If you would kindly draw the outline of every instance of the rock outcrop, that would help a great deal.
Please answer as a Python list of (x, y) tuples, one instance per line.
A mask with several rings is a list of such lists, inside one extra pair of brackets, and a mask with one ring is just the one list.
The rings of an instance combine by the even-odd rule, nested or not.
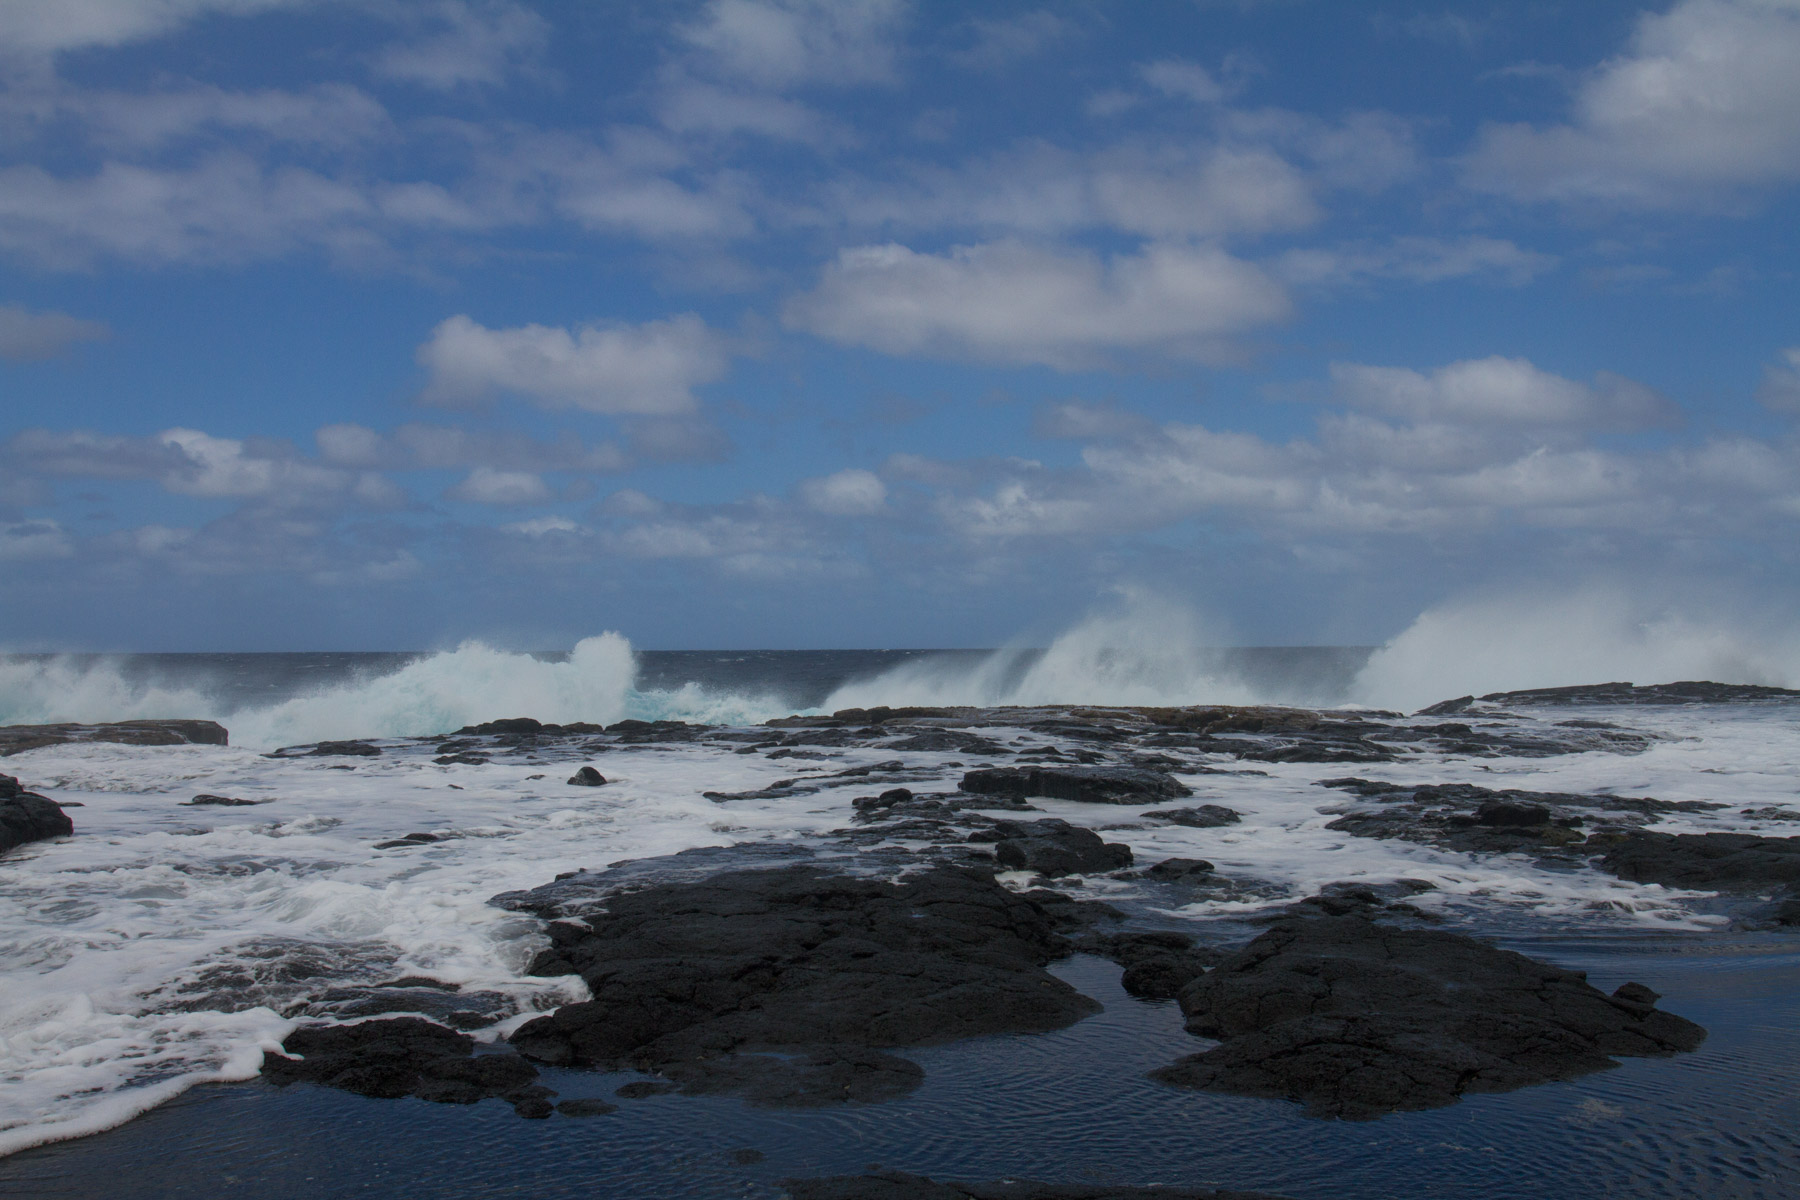
[(1467, 1092), (1493, 1092), (1573, 1078), (1617, 1065), (1611, 1056), (1661, 1055), (1696, 1049), (1706, 1034), (1699, 1026), (1655, 1008), (1656, 992), (1630, 982), (1609, 996), (1587, 984), (1584, 976), (1454, 933), (1393, 927), (1356, 916), (1283, 920), (1179, 993), (1189, 1032), (1222, 1042), (1151, 1074), (1173, 1085), (1301, 1102), (1311, 1116), (1357, 1118), (1451, 1104)]
[(24, 789), (14, 776), (0, 775), (0, 855), (25, 843), (73, 834), (73, 822), (55, 802), (44, 796)]
[(101, 742), (140, 746), (162, 746), (188, 744), (228, 745), (228, 732), (221, 724), (208, 720), (165, 719), (147, 719), (97, 724), (65, 723), (0, 727), (0, 758), (44, 747), (72, 743)]

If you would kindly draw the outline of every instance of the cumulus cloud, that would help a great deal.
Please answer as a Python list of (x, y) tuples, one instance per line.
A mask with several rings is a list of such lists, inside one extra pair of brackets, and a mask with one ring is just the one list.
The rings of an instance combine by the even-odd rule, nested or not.
[(810, 508), (823, 514), (839, 516), (862, 516), (879, 512), (886, 506), (887, 490), (880, 478), (868, 470), (852, 468), (840, 471), (828, 476), (803, 481), (800, 488), (801, 497)]
[(32, 164), (0, 169), (0, 249), (52, 266), (78, 268), (106, 255), (154, 264), (182, 261), (231, 261), (284, 252), (306, 244), (346, 250), (371, 244), (361, 227), (374, 208), (358, 188), (299, 167), (266, 168), (239, 152), (218, 154), (190, 167), (158, 168), (110, 162), (88, 175), (60, 177)]
[(73, 553), (73, 546), (64, 530), (57, 522), (50, 520), (8, 523), (0, 522), (0, 561), (19, 561), (66, 557)]
[(1626, 51), (1594, 68), (1578, 86), (1568, 121), (1557, 125), (1496, 124), (1485, 127), (1465, 162), (1465, 180), (1474, 188), (1520, 199), (1615, 204), (1650, 208), (1711, 207), (1742, 200), (1744, 190), (1800, 181), (1800, 5), (1791, 0), (1682, 0), (1666, 12), (1640, 16)]
[(494, 85), (503, 82), (514, 70), (531, 65), (548, 45), (551, 27), (541, 15), (517, 3), (471, 3), (464, 0), (442, 0), (427, 11), (426, 22), (440, 28), (415, 40), (390, 45), (374, 59), (375, 70), (387, 77), (442, 91), (469, 85)]
[(1329, 370), (1335, 396), (1351, 406), (1422, 422), (1558, 426), (1634, 430), (1671, 424), (1679, 420), (1679, 411), (1669, 400), (1643, 385), (1605, 371), (1598, 374), (1592, 384), (1582, 384), (1542, 370), (1524, 359), (1493, 356), (1478, 360), (1464, 360), (1424, 373), (1410, 369), (1334, 363)]
[(211, 15), (245, 16), (311, 4), (318, 0), (57, 0), (48, 3), (27, 2), (0, 4), (0, 55), (47, 55), (80, 48), (117, 46), (163, 34), (195, 18)]
[(17, 362), (41, 360), (58, 357), (80, 342), (103, 340), (110, 336), (110, 330), (104, 323), (80, 319), (56, 311), (34, 312), (17, 305), (0, 306), (0, 359)]
[(957, 248), (943, 255), (919, 253), (897, 244), (844, 250), (824, 271), (816, 289), (792, 300), (783, 312), (786, 325), (841, 343), (866, 346), (891, 354), (932, 356), (1079, 369), (1102, 365), (1122, 353), (1152, 353), (1215, 363), (1234, 357), (1234, 336), (1288, 317), (1286, 292), (1261, 269), (1210, 246), (1151, 245), (1138, 254), (1107, 257), (1005, 241)]
[(1085, 154), (1038, 142), (949, 168), (917, 168), (899, 183), (851, 184), (841, 188), (835, 202), (854, 226), (908, 229), (974, 229), (1043, 236), (1104, 228), (1147, 237), (1188, 237), (1240, 233), (1254, 234), (1306, 228), (1323, 215), (1306, 175), (1268, 147), (1205, 142), (1172, 144), (1132, 142)]
[(682, 37), (711, 72), (770, 90), (813, 84), (839, 85), (892, 82), (897, 76), (898, 35), (911, 7), (903, 0), (708, 0), (698, 19), (679, 30)]
[(723, 377), (729, 362), (724, 340), (697, 316), (688, 314), (637, 325), (587, 325), (572, 330), (535, 324), (492, 330), (461, 314), (444, 320), (415, 355), (430, 377), (421, 398), (432, 405), (465, 405), (482, 401), (497, 392), (515, 393), (542, 407), (602, 413), (659, 416), (686, 414), (696, 406), (693, 388)]
[(483, 466), (475, 468), (466, 478), (443, 493), (448, 499), (498, 506), (510, 506), (544, 503), (552, 499), (552, 493), (541, 477), (534, 473), (522, 471), (505, 471)]
[(1757, 398), (1765, 407), (1776, 411), (1800, 413), (1800, 346), (1786, 348), (1780, 352), (1779, 362), (1765, 367)]

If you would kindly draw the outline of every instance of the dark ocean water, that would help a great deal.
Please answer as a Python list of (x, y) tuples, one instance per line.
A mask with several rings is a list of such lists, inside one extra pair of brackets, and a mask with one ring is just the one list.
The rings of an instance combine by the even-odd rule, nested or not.
[[(953, 1179), (1026, 1177), (1088, 1183), (1210, 1185), (1269, 1190), (1301, 1200), (1788, 1200), (1800, 1194), (1800, 1096), (1793, 1087), (1800, 1054), (1800, 954), (1790, 939), (1753, 936), (1509, 941), (1508, 947), (1587, 970), (1602, 989), (1649, 974), (1666, 993), (1663, 1006), (1703, 1023), (1711, 1035), (1699, 1052), (1665, 1060), (1627, 1059), (1620, 1068), (1568, 1083), (1468, 1099), (1451, 1108), (1358, 1122), (1309, 1120), (1287, 1103), (1179, 1091), (1143, 1077), (1194, 1045), (1172, 1004), (1138, 1002), (1118, 988), (1118, 968), (1095, 958), (1075, 958), (1057, 973), (1105, 1004), (1105, 1011), (1061, 1033), (987, 1039), (909, 1052), (927, 1071), (924, 1087), (900, 1102), (805, 1111), (758, 1110), (729, 1099), (665, 1096), (626, 1102), (608, 1116), (526, 1122), (497, 1100), (466, 1107), (371, 1099), (301, 1084), (282, 1090), (259, 1082), (203, 1087), (112, 1132), (24, 1152), (0, 1162), (0, 1196), (22, 1200), (200, 1200), (225, 1194), (292, 1200), (334, 1197), (773, 1200), (783, 1177), (860, 1172), (875, 1164)], [(564, 1097), (604, 1096), (636, 1076), (550, 1071), (544, 1080)], [(760, 1151), (762, 1162), (739, 1165), (738, 1150)]]

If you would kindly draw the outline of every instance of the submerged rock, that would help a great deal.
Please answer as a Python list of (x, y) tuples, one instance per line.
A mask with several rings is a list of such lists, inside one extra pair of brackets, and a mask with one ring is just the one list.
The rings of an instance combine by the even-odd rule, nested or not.
[(47, 797), (24, 789), (15, 777), (0, 774), (0, 854), (30, 842), (73, 834), (73, 823), (58, 804)]
[(228, 807), (251, 806), (267, 802), (206, 793), (194, 795), (189, 801), (182, 802), (182, 806), (217, 806)]
[(1698, 1025), (1654, 1008), (1656, 993), (1632, 983), (1608, 996), (1586, 983), (1584, 974), (1545, 964), (1459, 934), (1397, 928), (1351, 915), (1282, 921), (1179, 994), (1190, 1033), (1222, 1040), (1220, 1045), (1152, 1073), (1161, 1082), (1207, 1090), (1299, 1101), (1311, 1116), (1356, 1119), (1451, 1104), (1467, 1092), (1494, 1092), (1576, 1077), (1617, 1065), (1611, 1056), (1661, 1055), (1695, 1049), (1706, 1035)]
[(64, 723), (0, 727), (0, 758), (47, 746), (84, 742), (102, 742), (141, 746), (162, 746), (187, 744), (228, 745), (228, 731), (216, 721), (180, 719), (146, 719), (98, 724)]
[(582, 766), (567, 780), (567, 784), (574, 786), (593, 787), (604, 786), (608, 781), (597, 769), (591, 766)]
[(1222, 952), (1209, 948), (1196, 948), (1191, 936), (1173, 931), (1148, 931), (1113, 934), (1092, 934), (1078, 941), (1078, 950), (1109, 959), (1125, 967), (1120, 983), (1128, 993), (1141, 999), (1160, 1000), (1174, 999), (1184, 987), (1196, 980), (1225, 957)]
[(474, 1103), (489, 1096), (507, 1100), (522, 1116), (541, 1117), (550, 1115), (549, 1090), (533, 1084), (538, 1073), (531, 1064), (515, 1054), (473, 1054), (474, 1042), (468, 1036), (418, 1018), (402, 1017), (343, 1025), (306, 1026), (292, 1032), (283, 1043), (284, 1054), (266, 1054), (261, 1072), (279, 1086), (302, 1080), (382, 1099), (410, 1096), (442, 1103)]
[[(551, 925), (552, 946), (533, 965), (534, 974), (580, 974), (594, 997), (524, 1024), (510, 1039), (521, 1052), (549, 1064), (641, 1069), (679, 1081), (686, 1091), (739, 1090), (762, 1103), (819, 1103), (822, 1098), (886, 1098), (916, 1086), (919, 1076), (874, 1050), (945, 1042), (976, 1035), (1057, 1030), (1098, 1010), (1100, 1006), (1042, 969), (1070, 948), (1044, 906), (1006, 890), (984, 872), (938, 866), (891, 883), (800, 865), (775, 869), (730, 871), (691, 882), (657, 884), (607, 897), (604, 910)], [(772, 1050), (803, 1057), (754, 1061), (745, 1057)], [(530, 910), (529, 893), (506, 897), (507, 907)]]
[(968, 793), (1019, 796), (1040, 796), (1081, 802), (1126, 805), (1138, 805), (1191, 795), (1191, 789), (1165, 772), (1137, 768), (1092, 766), (983, 768), (965, 773), (960, 783), (961, 790)]
[(1282, 1200), (1272, 1194), (1212, 1189), (1190, 1189), (1175, 1187), (1080, 1184), (1066, 1185), (1014, 1179), (995, 1183), (939, 1183), (927, 1177), (900, 1172), (882, 1172), (863, 1175), (781, 1180), (790, 1200)]

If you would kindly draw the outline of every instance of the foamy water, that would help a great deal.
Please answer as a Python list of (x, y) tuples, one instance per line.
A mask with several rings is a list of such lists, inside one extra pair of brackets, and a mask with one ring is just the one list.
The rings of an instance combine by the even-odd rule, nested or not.
[[(816, 794), (716, 804), (702, 796), (894, 758), (881, 748), (836, 750), (819, 762), (736, 754), (731, 745), (623, 746), (584, 759), (520, 753), (481, 766), (433, 764), (433, 743), (389, 743), (380, 758), (263, 758), (259, 749), (329, 738), (426, 736), (502, 715), (607, 723), (626, 716), (743, 724), (785, 712), (775, 700), (703, 689), (639, 690), (629, 643), (611, 633), (583, 640), (564, 663), (468, 644), (382, 675), (258, 708), (219, 712), (204, 693), (129, 686), (114, 664), (8, 663), (0, 671), (5, 721), (215, 715), (232, 728), (232, 747), (133, 748), (100, 744), (44, 748), (6, 759), (0, 768), (72, 807), (76, 837), (26, 846), (0, 863), (0, 1153), (111, 1127), (201, 1081), (249, 1078), (294, 1024), (289, 1013), (327, 986), (423, 975), (511, 997), (521, 1016), (577, 998), (579, 981), (530, 979), (521, 973), (540, 942), (536, 924), (487, 904), (495, 893), (541, 885), (559, 873), (701, 846), (764, 842), (822, 843), (849, 821), (858, 786), (828, 787)], [(1354, 838), (1325, 828), (1345, 796), (1315, 783), (1347, 772), (1340, 764), (1267, 764), (1267, 776), (1187, 775), (1196, 803), (1221, 803), (1245, 815), (1225, 829), (1131, 828), (1133, 812), (1039, 799), (1045, 814), (1107, 829), (1143, 861), (1204, 856), (1225, 875), (1264, 882), (1256, 898), (1165, 911), (1171, 921), (1235, 918), (1312, 893), (1331, 881), (1425, 879), (1437, 887), (1416, 901), (1478, 926), (1527, 919), (1588, 928), (1714, 928), (1704, 896), (1501, 856), (1474, 857), (1407, 843)], [(1412, 705), (1471, 691), (1625, 678), (1706, 677), (1792, 683), (1778, 652), (1755, 653), (1697, 623), (1656, 626), (1595, 612), (1555, 627), (1552, 611), (1507, 623), (1467, 605), (1424, 616), (1371, 661), (1357, 687), (1368, 702)], [(1362, 770), (1389, 779), (1726, 802), (1721, 814), (1683, 814), (1658, 827), (1678, 831), (1747, 827), (1737, 809), (1794, 805), (1800, 743), (1790, 706), (1587, 712), (1662, 736), (1646, 754), (1468, 761), (1431, 756)], [(825, 706), (967, 703), (1191, 703), (1254, 700), (1253, 689), (1216, 673), (1200, 623), (1172, 608), (1141, 607), (1083, 622), (1034, 659), (1003, 651), (978, 662), (919, 662), (837, 690)], [(952, 753), (906, 753), (924, 791), (953, 789), (962, 769)], [(264, 802), (242, 809), (181, 806), (202, 791)], [(563, 780), (589, 760), (612, 781), (600, 790), (568, 786)], [(1099, 878), (1079, 887), (1130, 902), (1140, 884)], [(1049, 739), (1000, 726), (986, 732), (1019, 748)], [(421, 831), (446, 839), (383, 851), (375, 844)]]

